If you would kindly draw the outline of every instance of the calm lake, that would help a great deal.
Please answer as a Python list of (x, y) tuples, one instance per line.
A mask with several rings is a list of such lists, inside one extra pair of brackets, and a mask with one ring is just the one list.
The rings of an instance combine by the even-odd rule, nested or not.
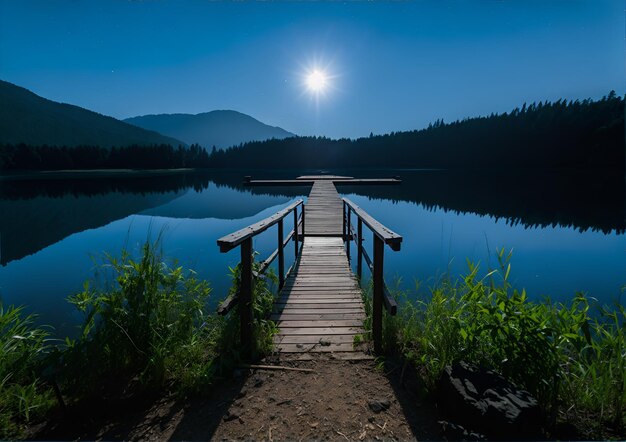
[[(360, 177), (401, 177), (401, 186), (338, 186), (339, 192), (354, 201), (381, 222), (404, 237), (400, 253), (385, 249), (385, 277), (390, 287), (399, 282), (401, 288), (414, 292), (419, 279), (422, 294), (443, 274), (460, 275), (467, 271), (466, 258), (479, 262), (484, 272), (497, 266), (496, 248), (513, 249), (511, 280), (517, 288), (525, 288), (533, 299), (549, 296), (555, 300), (567, 300), (580, 290), (606, 304), (617, 300), (626, 281), (625, 197), (623, 176), (600, 173), (568, 173), (552, 174), (527, 172), (497, 176), (491, 173), (464, 175), (448, 171), (326, 171)], [(27, 311), (39, 314), (39, 322), (54, 326), (58, 335), (73, 334), (80, 317), (65, 298), (80, 291), (85, 280), (110, 281), (110, 275), (99, 268), (106, 253), (118, 256), (123, 247), (136, 254), (146, 240), (161, 235), (164, 253), (208, 280), (213, 288), (211, 308), (224, 298), (230, 285), (229, 269), (239, 261), (239, 248), (221, 255), (215, 241), (220, 237), (275, 213), (298, 197), (306, 198), (309, 187), (242, 187), (243, 175), (252, 175), (256, 178), (291, 178), (311, 171), (293, 173), (257, 171), (247, 172), (185, 174), (145, 177), (28, 180), (0, 179), (0, 299), (5, 304), (26, 305)], [(276, 246), (276, 227), (255, 238), (254, 247), (264, 259)], [(293, 247), (288, 247), (286, 259), (289, 266), (293, 259)], [(285, 232), (293, 227), (286, 223)]]

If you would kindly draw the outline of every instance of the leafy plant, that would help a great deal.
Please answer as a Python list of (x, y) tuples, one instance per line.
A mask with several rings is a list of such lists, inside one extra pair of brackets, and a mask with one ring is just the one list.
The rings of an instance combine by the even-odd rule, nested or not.
[[(500, 267), (480, 277), (479, 266), (468, 261), (468, 273), (455, 281), (445, 277), (432, 288), (428, 297), (409, 302), (406, 296), (396, 319), (388, 316), (384, 319), (392, 324), (384, 327), (395, 334), (396, 347), (386, 344), (385, 349), (389, 352), (397, 351), (414, 363), (429, 389), (434, 392), (436, 384), (445, 366), (462, 360), (497, 371), (514, 382), (532, 392), (554, 421), (560, 412), (562, 418), (597, 415), (599, 422), (609, 421), (618, 431), (623, 431), (626, 401), (626, 311), (622, 304), (611, 307), (598, 307), (598, 314), (594, 317), (589, 299), (579, 292), (569, 304), (552, 303), (548, 298), (541, 302), (529, 301), (527, 294), (512, 287), (509, 281), (512, 255), (502, 249), (497, 252)], [(394, 342), (389, 334), (384, 342)]]
[(134, 259), (127, 251), (123, 251), (120, 258), (106, 256), (106, 265), (115, 276), (115, 285), (106, 289), (95, 288), (87, 282), (82, 292), (68, 299), (84, 316), (80, 336), (75, 340), (66, 339), (66, 348), (59, 359), (71, 376), (65, 381), (79, 390), (89, 390), (107, 380), (116, 379), (122, 382), (138, 380), (141, 385), (162, 385), (168, 380), (185, 389), (196, 389), (211, 382), (214, 373), (213, 360), (217, 357), (216, 346), (222, 325), (219, 319), (204, 312), (210, 291), (207, 282), (197, 280), (194, 273), (177, 266), (170, 267), (164, 260), (157, 243), (145, 242), (139, 259)]
[(42, 417), (54, 404), (53, 394), (49, 386), (43, 382), (39, 374), (41, 367), (42, 358), (48, 349), (48, 332), (43, 328), (34, 326), (34, 316), (24, 314), (22, 307), (4, 306), (0, 302), (0, 438), (5, 439), (21, 437), (26, 426), (33, 421)]

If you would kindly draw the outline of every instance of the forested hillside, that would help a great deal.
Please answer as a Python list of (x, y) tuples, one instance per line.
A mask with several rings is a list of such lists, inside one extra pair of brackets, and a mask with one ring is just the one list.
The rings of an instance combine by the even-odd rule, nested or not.
[(209, 159), (210, 167), (277, 168), (382, 167), (399, 168), (447, 168), (520, 167), (529, 168), (594, 167), (624, 168), (624, 99), (612, 92), (600, 100), (541, 102), (523, 106), (510, 112), (446, 123), (440, 120), (422, 130), (393, 133), (354, 140), (346, 139), (334, 140), (322, 137), (301, 137), (250, 143), (225, 151), (214, 152)]

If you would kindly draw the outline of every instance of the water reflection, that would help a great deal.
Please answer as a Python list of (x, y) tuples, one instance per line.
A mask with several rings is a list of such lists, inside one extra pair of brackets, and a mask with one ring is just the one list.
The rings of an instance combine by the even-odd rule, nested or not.
[[(516, 281), (540, 296), (569, 297), (578, 289), (609, 300), (626, 280), (622, 272), (626, 266), (624, 177), (620, 175), (581, 173), (544, 174), (540, 173), (462, 175), (444, 171), (329, 171), (337, 174), (384, 177), (400, 175), (404, 182), (397, 186), (338, 186), (340, 193), (349, 195), (360, 205), (406, 238), (400, 254), (386, 254), (387, 279), (400, 275), (409, 287), (413, 276), (425, 280), (450, 268), (455, 274), (463, 271), (465, 257), (482, 260), (485, 265), (495, 265), (487, 251), (498, 246), (515, 247), (514, 269)], [(30, 305), (32, 311), (43, 313), (42, 320), (65, 330), (78, 320), (64, 299), (80, 289), (84, 280), (93, 277), (96, 266), (90, 256), (100, 257), (103, 252), (118, 253), (124, 246), (136, 251), (150, 233), (165, 231), (164, 253), (179, 258), (182, 264), (195, 269), (214, 286), (213, 303), (222, 298), (229, 285), (228, 266), (234, 266), (239, 258), (237, 250), (221, 256), (215, 244), (215, 239), (274, 213), (296, 197), (308, 194), (308, 187), (245, 187), (241, 185), (244, 174), (260, 178), (288, 178), (317, 171), (286, 172), (266, 171), (180, 174), (157, 176), (76, 179), (0, 180), (0, 297), (6, 302)], [(275, 234), (269, 232), (255, 239), (254, 247), (265, 257), (276, 247)]]
[[(238, 219), (250, 216), (271, 205), (285, 203), (289, 198), (308, 192), (304, 187), (243, 187), (241, 183), (246, 171), (226, 173), (178, 174), (155, 177), (123, 178), (64, 179), (0, 181), (0, 265), (36, 252), (74, 233), (102, 226), (132, 214), (141, 214), (179, 218), (205, 218)], [(572, 227), (581, 231), (587, 230), (624, 233), (626, 226), (624, 177), (618, 174), (569, 172), (555, 173), (529, 172), (499, 175), (491, 173), (462, 174), (446, 171), (333, 171), (338, 173), (366, 176), (386, 176), (400, 174), (404, 184), (397, 186), (340, 186), (339, 191), (397, 202), (402, 201), (417, 203), (428, 209), (487, 215), (505, 219), (510, 226), (520, 224), (526, 227), (553, 226)], [(300, 172), (255, 171), (255, 177), (291, 178)]]

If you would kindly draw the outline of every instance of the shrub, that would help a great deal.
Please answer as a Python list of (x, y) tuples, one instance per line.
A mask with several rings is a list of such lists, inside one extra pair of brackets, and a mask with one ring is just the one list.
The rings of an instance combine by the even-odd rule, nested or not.
[(67, 347), (60, 358), (70, 376), (67, 383), (82, 391), (91, 390), (93, 385), (103, 385), (101, 381), (116, 379), (123, 383), (136, 379), (143, 385), (161, 386), (168, 380), (185, 389), (196, 389), (211, 383), (214, 372), (214, 364), (223, 321), (213, 315), (207, 315), (205, 311), (210, 289), (206, 282), (197, 280), (192, 271), (184, 271), (182, 267), (170, 267), (164, 261), (157, 245), (146, 242), (137, 261), (124, 250), (119, 259), (109, 256), (105, 260), (115, 276), (115, 285), (108, 289), (97, 289), (86, 283), (82, 292), (68, 299), (85, 316), (80, 335), (76, 340), (65, 339)]

